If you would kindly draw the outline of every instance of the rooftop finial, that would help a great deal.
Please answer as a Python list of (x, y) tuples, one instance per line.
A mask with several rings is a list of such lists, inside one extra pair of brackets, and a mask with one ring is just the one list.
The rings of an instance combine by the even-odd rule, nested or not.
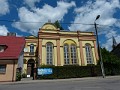
[(48, 23), (51, 23), (51, 21), (52, 20), (48, 19)]

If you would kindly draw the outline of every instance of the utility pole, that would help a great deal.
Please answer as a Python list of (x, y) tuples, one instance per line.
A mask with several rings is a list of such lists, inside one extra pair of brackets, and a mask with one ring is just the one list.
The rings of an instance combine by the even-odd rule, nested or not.
[(103, 78), (105, 78), (105, 75), (103, 62), (102, 58), (101, 53), (99, 42), (98, 34), (97, 27), (98, 24), (96, 24), (96, 20), (99, 19), (100, 15), (98, 15), (95, 20), (94, 23), (96, 36), (97, 43), (98, 53), (99, 58), (100, 62), (101, 69)]

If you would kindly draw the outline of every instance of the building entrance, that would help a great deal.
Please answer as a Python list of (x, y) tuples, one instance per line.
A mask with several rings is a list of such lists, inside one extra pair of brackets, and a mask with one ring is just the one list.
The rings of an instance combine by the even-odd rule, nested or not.
[(35, 61), (33, 59), (29, 59), (31, 60), (28, 60), (27, 67), (27, 77), (33, 77), (34, 73), (34, 71)]

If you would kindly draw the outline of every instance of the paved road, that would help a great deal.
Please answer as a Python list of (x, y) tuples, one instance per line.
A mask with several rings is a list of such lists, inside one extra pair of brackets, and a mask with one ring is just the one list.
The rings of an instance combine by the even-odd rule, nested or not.
[(117, 77), (108, 77), (104, 78), (100, 77), (90, 78), (85, 78), (71, 79), (67, 79), (63, 80), (65, 79), (57, 80), (43, 80), (39, 81), (41, 80), (27, 81), (23, 81), (15, 83), (10, 83), (0, 84), (0, 90), (120, 90), (120, 76), (115, 76)]

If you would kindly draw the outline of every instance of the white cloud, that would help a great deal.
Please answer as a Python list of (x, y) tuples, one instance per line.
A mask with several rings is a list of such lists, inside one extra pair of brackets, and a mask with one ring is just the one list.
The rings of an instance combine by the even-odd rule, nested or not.
[(107, 39), (105, 43), (101, 45), (103, 46), (101, 47), (105, 47), (107, 50), (111, 51), (112, 49), (113, 42), (113, 38), (111, 37), (114, 37), (118, 45), (120, 42), (120, 36), (118, 32), (112, 29), (110, 31), (109, 29), (106, 33), (108, 34), (105, 34), (106, 39)]
[[(74, 22), (86, 23), (90, 24), (94, 23), (95, 19), (97, 15), (101, 15), (102, 16), (98, 19), (100, 20), (97, 20), (98, 23), (104, 25), (112, 25), (116, 22), (116, 18), (113, 17), (114, 14), (116, 10), (114, 9), (119, 8), (120, 8), (120, 4), (119, 0), (112, 0), (108, 2), (106, 1), (108, 0), (96, 0), (96, 2), (88, 1), (87, 4), (79, 8), (76, 8), (75, 11), (77, 15), (75, 18), (76, 19), (72, 22), (76, 23)], [(71, 30), (78, 30), (80, 29), (81, 31), (85, 31), (91, 28), (93, 26), (87, 25), (89, 26), (79, 25), (73, 25), (73, 24), (68, 28)]]
[(117, 37), (120, 37), (118, 34), (117, 36), (117, 32), (111, 29), (110, 31), (109, 29), (106, 33), (108, 34), (105, 34), (106, 39), (107, 38), (106, 42), (102, 44), (102, 47), (104, 47), (108, 50), (111, 51), (112, 49), (113, 40), (112, 37), (113, 37), (118, 41), (116, 42), (120, 42), (120, 41), (117, 40)]
[[(112, 49), (113, 41), (112, 37), (111, 37), (107, 39), (106, 43), (102, 44), (102, 47), (104, 47), (108, 50), (111, 51)], [(117, 35), (111, 35), (114, 36), (115, 39), (118, 45), (120, 42), (120, 35), (116, 34)]]
[(24, 0), (25, 4), (26, 4), (30, 7), (32, 8), (35, 7), (35, 3), (40, 2), (40, 0)]
[[(48, 22), (46, 21), (51, 20), (53, 22), (57, 20), (62, 20), (65, 14), (67, 14), (68, 10), (69, 9), (74, 6), (75, 6), (75, 2), (71, 2), (69, 3), (61, 1), (59, 1), (58, 3), (57, 1), (57, 6), (55, 7), (49, 6), (51, 5), (45, 4), (42, 8), (38, 8), (34, 7), (35, 8), (31, 10), (33, 11), (28, 10), (26, 7), (22, 7), (18, 10), (18, 14), (21, 22)], [(37, 33), (39, 29), (44, 23), (13, 23), (13, 26), (21, 30), (21, 31), (28, 32), (32, 34), (37, 34)]]
[(44, 17), (42, 18), (46, 18), (51, 20), (52, 21), (59, 20), (63, 19), (64, 15), (67, 14), (69, 8), (72, 8), (70, 7), (75, 6), (75, 3), (73, 2), (69, 3), (65, 2), (57, 2), (57, 7), (53, 7), (47, 4), (44, 5), (42, 9), (39, 8), (35, 9), (37, 15), (42, 16)]
[(0, 15), (4, 15), (9, 12), (9, 5), (7, 0), (0, 0)]
[[(75, 19), (74, 19), (73, 23), (79, 23), (77, 22), (81, 23), (90, 24), (94, 24), (95, 19), (97, 15), (100, 15), (100, 18), (95, 22), (100, 24), (105, 26), (99, 26), (99, 29), (98, 30), (102, 31), (98, 33), (105, 34), (105, 36), (107, 40), (105, 44), (102, 45), (105, 46), (108, 50), (112, 49), (110, 48), (112, 43), (111, 42), (110, 36), (111, 37), (114, 33), (116, 36), (120, 36), (115, 34), (117, 33), (113, 28), (109, 27), (115, 25), (117, 22), (117, 18), (114, 17), (115, 12), (116, 14), (116, 9), (120, 9), (120, 1), (118, 0), (97, 0), (94, 2), (93, 2), (90, 0), (86, 3), (86, 4), (80, 7), (75, 9), (76, 15)], [(74, 31), (75, 30), (88, 31), (92, 29), (94, 30), (94, 26), (90, 25), (81, 25), (81, 24), (79, 25), (71, 24), (71, 26), (69, 26), (69, 29)], [(119, 23), (117, 24), (118, 26), (119, 24)], [(109, 26), (106, 26), (107, 25)]]
[(115, 24), (115, 26), (120, 28), (120, 20), (119, 18)]
[(3, 24), (1, 27), (0, 25), (0, 35), (2, 36), (6, 36), (9, 31), (7, 29)]
[(111, 46), (112, 48), (112, 38), (108, 39), (106, 43), (102, 44), (102, 47), (104, 47), (108, 50), (111, 51), (112, 50)]
[(108, 33), (104, 36), (108, 39), (113, 37), (111, 36), (117, 36), (117, 32), (113, 30), (108, 31), (105, 33)]
[[(5, 25), (1, 25), (0, 28), (0, 36), (7, 36), (7, 32), (8, 34), (9, 32), (6, 26)], [(16, 33), (17, 38), (18, 37), (22, 37), (23, 36)]]

